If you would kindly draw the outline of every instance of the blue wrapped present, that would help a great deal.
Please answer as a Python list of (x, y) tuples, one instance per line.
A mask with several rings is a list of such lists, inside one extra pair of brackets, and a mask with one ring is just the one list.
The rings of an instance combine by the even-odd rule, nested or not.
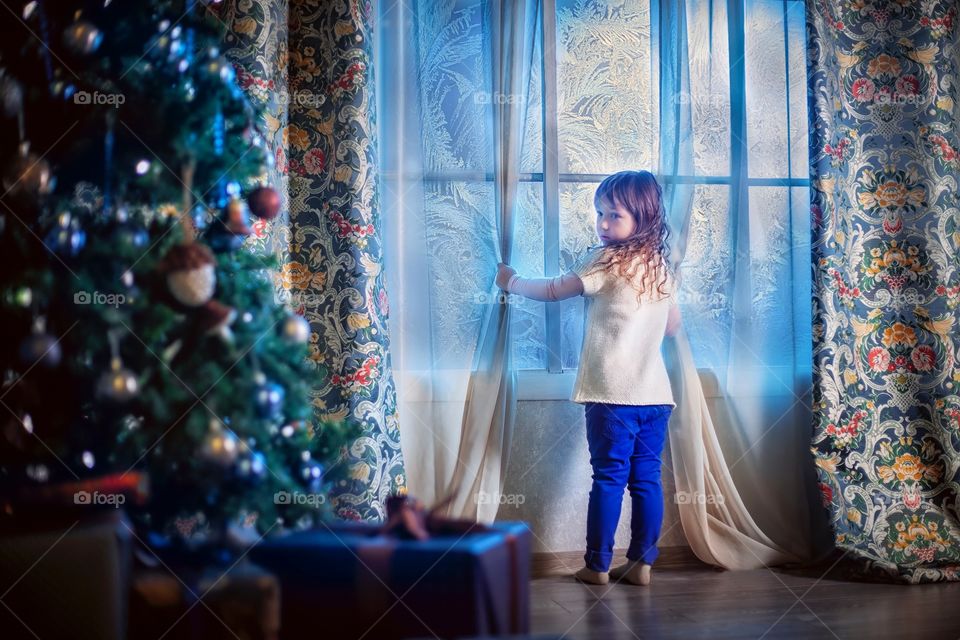
[(281, 638), (321, 637), (330, 639), (437, 637), (515, 634), (529, 632), (529, 584), (532, 534), (524, 522), (498, 522), (491, 525), (448, 521), (449, 526), (432, 526), (427, 539), (406, 539), (373, 525), (344, 524), (291, 534), (283, 538), (263, 541), (251, 550), (250, 559), (279, 577), (281, 584)]

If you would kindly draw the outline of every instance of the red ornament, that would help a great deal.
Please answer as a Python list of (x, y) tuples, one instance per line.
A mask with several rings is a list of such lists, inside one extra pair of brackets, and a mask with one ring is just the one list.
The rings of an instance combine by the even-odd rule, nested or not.
[(248, 205), (251, 212), (257, 217), (268, 221), (274, 219), (279, 214), (281, 207), (281, 199), (279, 193), (271, 187), (261, 186), (253, 190), (248, 196)]

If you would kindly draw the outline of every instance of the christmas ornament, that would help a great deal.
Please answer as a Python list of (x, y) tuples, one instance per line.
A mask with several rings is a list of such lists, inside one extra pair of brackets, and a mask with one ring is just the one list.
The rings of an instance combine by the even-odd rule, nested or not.
[(119, 357), (113, 357), (111, 361), (110, 370), (102, 375), (97, 381), (96, 392), (101, 399), (116, 403), (125, 403), (136, 397), (138, 390), (138, 381), (134, 374), (128, 369), (123, 366)]
[(236, 310), (215, 300), (210, 300), (201, 307), (197, 313), (197, 321), (198, 327), (204, 334), (211, 335), (218, 334), (224, 339), (228, 341), (232, 341), (232, 334), (230, 327), (237, 315)]
[(87, 55), (96, 51), (102, 42), (103, 37), (101, 32), (92, 24), (84, 20), (78, 20), (65, 29), (63, 35), (64, 44), (75, 53), (79, 55)]
[(239, 479), (247, 481), (256, 481), (263, 478), (267, 470), (266, 460), (264, 455), (261, 452), (253, 451), (248, 447), (243, 447), (243, 451), (240, 455), (235, 466), (235, 474)]
[(80, 226), (78, 221), (72, 217), (70, 213), (63, 212), (59, 215), (57, 225), (51, 229), (45, 239), (46, 246), (53, 252), (62, 257), (70, 257), (75, 256), (84, 248), (86, 241), (86, 233)]
[(138, 381), (134, 374), (123, 366), (119, 354), (119, 335), (117, 330), (111, 330), (107, 336), (110, 345), (111, 357), (110, 370), (99, 377), (96, 386), (96, 395), (103, 400), (119, 404), (127, 402), (135, 397), (138, 392)]
[(168, 288), (175, 299), (182, 304), (191, 307), (196, 307), (204, 304), (212, 298), (216, 285), (215, 259), (208, 248), (198, 242), (173, 246), (161, 261), (160, 269), (165, 274)]
[(252, 233), (248, 223), (249, 215), (249, 211), (245, 203), (237, 197), (231, 199), (224, 210), (222, 218), (226, 230), (235, 235), (246, 236)]
[(9, 169), (3, 173), (2, 183), (6, 192), (16, 197), (26, 197), (35, 199), (51, 194), (55, 184), (55, 179), (52, 175), (50, 167), (46, 160), (29, 151), (29, 142), (21, 142), (19, 149), (18, 156), (10, 165)]
[(231, 198), (221, 213), (220, 217), (216, 219), (207, 231), (206, 240), (214, 251), (220, 253), (237, 250), (242, 244), (246, 236), (250, 235), (252, 231), (248, 224), (248, 210), (246, 204), (238, 198)]
[(204, 69), (212, 76), (217, 77), (226, 84), (232, 83), (235, 79), (235, 71), (233, 65), (224, 57), (220, 55), (218, 48), (212, 47), (208, 53), (211, 58)]
[(281, 205), (281, 199), (279, 194), (275, 189), (265, 186), (260, 186), (253, 190), (248, 196), (247, 200), (250, 211), (259, 218), (266, 220), (273, 220), (280, 213)]
[(112, 239), (115, 245), (128, 249), (136, 249), (145, 247), (150, 239), (147, 230), (143, 227), (134, 223), (126, 222), (116, 226), (112, 234)]
[(285, 394), (284, 388), (278, 384), (268, 381), (262, 373), (256, 374), (256, 386), (254, 394), (254, 403), (258, 416), (265, 419), (276, 419), (280, 417), (283, 405)]
[(31, 334), (21, 343), (19, 353), (21, 362), (28, 366), (38, 365), (47, 368), (55, 368), (60, 364), (62, 353), (58, 340), (46, 332), (46, 319), (41, 316), (35, 320)]
[(210, 422), (200, 450), (201, 457), (205, 460), (223, 467), (228, 467), (236, 461), (239, 453), (239, 444), (235, 435), (225, 427), (219, 419), (213, 418)]
[(202, 204), (197, 204), (191, 211), (191, 216), (194, 228), (198, 232), (203, 232), (208, 228), (213, 218), (211, 210), (206, 206)]
[(8, 304), (25, 308), (29, 307), (33, 298), (33, 293), (31, 288), (27, 286), (20, 286), (7, 290), (5, 297)]
[(141, 248), (147, 245), (149, 238), (146, 228), (141, 225), (130, 220), (129, 212), (125, 205), (119, 205), (114, 212), (115, 224), (111, 234), (111, 238), (114, 244), (128, 250)]
[(311, 328), (309, 322), (304, 318), (297, 314), (288, 314), (281, 324), (279, 331), (282, 338), (289, 344), (306, 344), (309, 340), (311, 333)]
[(300, 476), (308, 490), (316, 492), (321, 488), (323, 481), (324, 469), (323, 465), (315, 461), (309, 459), (302, 462), (300, 469)]
[(49, 86), (50, 94), (54, 97), (64, 100), (70, 100), (76, 92), (76, 86), (61, 79), (56, 79)]

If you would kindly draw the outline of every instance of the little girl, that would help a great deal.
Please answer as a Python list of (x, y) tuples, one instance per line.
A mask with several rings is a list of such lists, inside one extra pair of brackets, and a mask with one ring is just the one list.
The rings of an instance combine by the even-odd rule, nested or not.
[[(668, 230), (661, 202), (661, 190), (653, 175), (646, 171), (624, 171), (608, 176), (595, 192), (596, 229), (601, 245), (592, 247), (570, 271), (554, 278), (520, 278), (510, 266), (500, 263), (495, 284), (508, 293), (542, 301), (557, 301), (580, 295), (585, 297), (584, 335), (577, 376), (571, 400), (585, 405), (587, 437), (593, 471), (587, 518), (585, 565), (574, 578), (592, 584), (607, 584), (611, 576), (634, 584), (649, 585), (652, 564), (658, 554), (657, 544), (663, 515), (660, 459), (670, 415), (675, 405), (660, 347), (664, 335), (674, 335), (681, 321), (674, 291), (675, 275), (668, 261)], [(632, 501), (631, 538), (626, 563), (608, 572), (625, 487), (629, 489)]]

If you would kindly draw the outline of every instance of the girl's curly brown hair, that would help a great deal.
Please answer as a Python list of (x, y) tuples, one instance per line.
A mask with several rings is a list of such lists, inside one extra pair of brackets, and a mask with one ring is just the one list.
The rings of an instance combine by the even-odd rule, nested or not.
[[(638, 292), (638, 303), (653, 284), (661, 296), (667, 295), (663, 289), (669, 275), (675, 275), (669, 260), (669, 246), (670, 230), (667, 224), (662, 199), (662, 190), (654, 176), (649, 171), (622, 171), (606, 177), (598, 187), (594, 197), (595, 205), (602, 200), (620, 206), (630, 213), (636, 224), (635, 232), (628, 238), (610, 243), (602, 248), (599, 256), (590, 268), (590, 272), (614, 267), (616, 275), (627, 279)], [(643, 265), (644, 273), (638, 289), (635, 276)], [(642, 260), (633, 260), (639, 256)]]

